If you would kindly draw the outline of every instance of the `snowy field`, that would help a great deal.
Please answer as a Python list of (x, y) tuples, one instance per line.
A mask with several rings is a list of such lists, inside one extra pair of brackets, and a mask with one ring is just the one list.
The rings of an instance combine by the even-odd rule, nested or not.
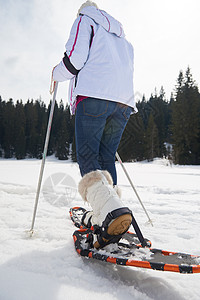
[[(35, 226), (35, 232), (32, 238), (29, 238), (27, 231), (31, 228), (31, 224), (41, 160), (8, 160), (0, 159), (0, 300), (85, 300), (96, 299), (112, 300), (121, 299), (148, 300), (152, 299), (163, 300), (200, 300), (200, 274), (182, 274), (119, 266), (80, 257), (75, 251), (72, 236), (75, 229), (69, 217), (68, 211), (71, 206), (85, 206), (80, 197), (73, 189), (73, 201), (65, 184), (73, 177), (77, 186), (80, 179), (78, 166), (74, 163), (58, 161), (51, 157), (46, 161), (43, 183), (43, 189), (40, 196)], [(125, 165), (148, 212), (153, 220), (154, 228), (147, 224), (147, 218), (131, 188), (119, 164), (117, 162), (118, 178), (118, 183), (122, 190), (124, 204), (132, 210), (139, 224), (144, 235), (152, 241), (153, 247), (167, 250), (176, 251), (200, 255), (200, 166), (172, 166), (165, 160), (156, 160), (151, 163), (129, 163)], [(45, 192), (48, 182), (53, 185)]]

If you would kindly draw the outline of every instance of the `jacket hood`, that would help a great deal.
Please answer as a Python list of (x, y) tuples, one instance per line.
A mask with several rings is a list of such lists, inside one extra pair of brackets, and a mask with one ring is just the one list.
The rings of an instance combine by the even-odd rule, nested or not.
[(100, 10), (93, 6), (89, 6), (84, 8), (80, 11), (80, 14), (85, 15), (89, 17), (95, 21), (95, 22), (101, 26), (107, 31), (116, 35), (119, 37), (125, 37), (125, 36), (121, 23), (115, 19), (110, 15), (104, 11), (102, 10)]

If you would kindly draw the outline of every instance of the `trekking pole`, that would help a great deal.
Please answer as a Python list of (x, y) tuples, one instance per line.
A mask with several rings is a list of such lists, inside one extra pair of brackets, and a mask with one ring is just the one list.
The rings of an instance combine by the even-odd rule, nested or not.
[(34, 226), (36, 215), (39, 198), (40, 191), (41, 187), (42, 180), (44, 169), (45, 163), (48, 147), (50, 134), (53, 116), (55, 103), (57, 90), (58, 86), (58, 82), (55, 82), (52, 92), (53, 93), (53, 98), (52, 102), (51, 107), (48, 124), (46, 135), (45, 143), (43, 152), (43, 156), (40, 171), (39, 178), (36, 195), (34, 210), (33, 214), (32, 223), (30, 231), (31, 236), (33, 235), (34, 231)]
[(131, 184), (131, 186), (133, 189), (141, 205), (149, 221), (149, 222), (152, 226), (153, 228), (153, 223), (149, 216), (147, 212), (139, 195), (137, 192), (137, 191), (125, 167), (117, 151), (116, 153), (116, 157), (118, 161), (122, 167), (122, 168), (128, 179), (130, 184)]

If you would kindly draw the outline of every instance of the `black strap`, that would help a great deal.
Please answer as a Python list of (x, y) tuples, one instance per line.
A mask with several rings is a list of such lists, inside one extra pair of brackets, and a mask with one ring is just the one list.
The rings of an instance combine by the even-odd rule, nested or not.
[[(112, 236), (107, 233), (107, 229), (110, 222), (120, 216), (126, 214), (131, 214), (132, 218), (132, 225), (135, 231), (142, 246), (143, 247), (148, 246), (147, 242), (146, 242), (138, 225), (130, 209), (126, 207), (122, 208), (121, 208), (114, 210), (107, 215), (103, 223), (102, 222), (101, 232), (101, 236), (104, 238), (109, 240), (113, 238), (113, 236)], [(117, 239), (122, 237), (124, 233), (123, 233), (118, 236), (115, 236), (116, 238)]]
[(87, 223), (88, 224), (84, 223), (86, 216), (90, 211), (86, 211), (83, 215), (81, 219), (81, 223), (88, 228), (91, 228), (92, 224), (91, 222), (92, 216), (92, 214), (89, 218)]
[(132, 214), (132, 211), (128, 209), (130, 208), (124, 207), (123, 208), (119, 208), (112, 211), (113, 212), (108, 213), (103, 223), (102, 224), (102, 229), (103, 231), (107, 230), (109, 224), (112, 220), (117, 218), (121, 216), (121, 215), (128, 214)]
[(137, 233), (138, 238), (141, 243), (142, 247), (146, 247), (146, 246), (148, 247), (149, 246), (145, 240), (139, 227), (132, 213), (132, 224), (134, 228), (136, 235)]
[(72, 72), (72, 74), (77, 76), (79, 71), (79, 70), (76, 69), (70, 61), (68, 56), (67, 55), (65, 51), (64, 55), (63, 62), (65, 66), (69, 71), (71, 74)]

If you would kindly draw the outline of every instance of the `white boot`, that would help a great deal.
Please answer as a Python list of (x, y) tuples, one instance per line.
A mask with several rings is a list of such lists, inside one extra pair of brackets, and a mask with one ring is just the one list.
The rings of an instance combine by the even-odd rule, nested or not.
[[(85, 201), (89, 202), (93, 210), (93, 213), (88, 213), (88, 217), (86, 214), (85, 222), (89, 218), (92, 225), (99, 225), (102, 229), (101, 234), (104, 230), (103, 237), (104, 235), (103, 241), (108, 241), (112, 239), (111, 235), (112, 236), (117, 236), (125, 233), (128, 229), (132, 221), (131, 213), (128, 208), (124, 208), (122, 201), (120, 199), (118, 194), (114, 188), (113, 190), (113, 183), (111, 175), (107, 171), (103, 171), (97, 170), (84, 175), (79, 184), (78, 190), (82, 197)], [(93, 245), (97, 248), (102, 244), (99, 238), (99, 243)]]
[[(85, 227), (90, 228), (91, 228), (92, 224), (92, 218), (94, 214), (93, 211), (86, 211), (83, 216), (82, 219), (82, 223)], [(116, 192), (120, 199), (121, 199), (121, 189), (116, 185), (114, 186), (113, 187), (113, 188)], [(110, 174), (104, 173), (106, 171), (103, 171), (103, 173), (106, 177), (107, 175), (107, 179), (110, 185), (112, 185), (112, 181), (111, 181), (110, 180)], [(93, 224), (94, 226), (94, 221)], [(112, 177), (111, 179), (112, 180)]]

